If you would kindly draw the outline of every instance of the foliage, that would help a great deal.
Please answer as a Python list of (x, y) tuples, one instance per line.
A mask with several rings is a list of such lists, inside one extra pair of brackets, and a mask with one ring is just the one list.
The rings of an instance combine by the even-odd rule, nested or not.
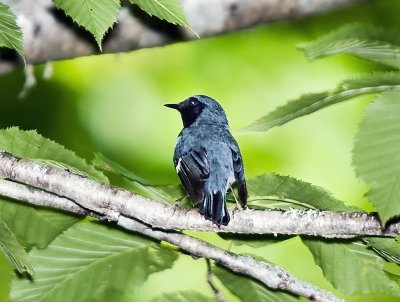
[(100, 0), (102, 1), (90, 0), (77, 1), (71, 0), (53, 0), (53, 3), (60, 9), (61, 9), (77, 23), (92, 33), (101, 51), (102, 48), (101, 43), (105, 34), (112, 26), (116, 21), (117, 15), (120, 8), (120, 0)]
[(268, 290), (264, 286), (259, 283), (244, 276), (239, 275), (222, 268), (216, 267), (213, 271), (215, 274), (232, 293), (243, 301), (252, 301), (256, 302), (269, 301), (275, 301), (290, 302), (299, 301), (299, 299), (288, 294), (277, 291)]
[(138, 6), (150, 15), (155, 16), (161, 19), (169, 22), (174, 24), (178, 24), (190, 28), (186, 22), (184, 17), (183, 10), (181, 0), (154, 0), (150, 1), (144, 0), (128, 0), (133, 4), (139, 5)]
[[(105, 35), (112, 27), (116, 23), (118, 14), (121, 7), (120, 0), (103, 0), (99, 1), (93, 0), (85, 0), (81, 1), (69, 0), (53, 0), (54, 5), (61, 10), (80, 26), (84, 28), (93, 35), (101, 52), (102, 49), (102, 42)], [(154, 16), (171, 23), (185, 26), (192, 30), (185, 20), (181, 0), (165, 1), (167, 0), (128, 0), (133, 4), (135, 4), (150, 15)], [(22, 56), (23, 50), (22, 32), (16, 22), (16, 17), (12, 12), (9, 7), (0, 2), (0, 47), (7, 47), (15, 50)]]
[[(170, 267), (176, 257), (170, 251), (158, 247), (149, 240), (89, 222), (71, 223), (67, 215), (52, 216), (50, 211), (50, 220), (53, 224), (64, 223), (60, 230), (66, 230), (59, 235), (53, 234), (55, 240), (47, 246), (38, 240), (36, 244), (46, 249), (34, 248), (28, 255), (36, 274), (33, 281), (25, 279), (16, 279), (13, 284), (11, 295), (13, 301), (52, 301), (62, 297), (63, 301), (84, 301), (92, 292), (98, 294), (110, 289), (124, 291), (128, 283), (141, 284), (150, 273)], [(317, 262), (322, 268), (328, 279), (347, 294), (376, 292), (375, 287), (371, 287), (367, 281), (373, 276), (380, 276), (379, 280), (386, 285), (376, 285), (384, 291), (397, 294), (395, 283), (384, 274), (382, 258), (360, 242), (349, 245), (337, 244), (334, 250), (330, 244), (318, 241), (304, 240), (305, 244), (311, 249)], [(279, 200), (280, 204), (298, 204), (307, 207), (336, 210), (350, 209), (323, 189), (290, 177), (272, 173), (261, 175), (248, 181), (250, 200), (259, 200), (258, 207), (262, 206), (262, 199)], [(2, 148), (18, 153), (24, 150), (27, 157), (40, 157), (40, 152), (32, 148), (25, 148), (26, 144), (40, 147), (41, 152), (47, 148), (62, 149), (55, 153), (49, 152), (45, 153), (56, 164), (55, 158), (62, 158), (62, 151), (68, 155), (64, 159), (67, 163), (73, 155), (61, 147), (41, 137), (34, 132), (22, 131), (16, 128), (3, 130)], [(245, 301), (250, 298), (281, 300), (295, 301), (294, 297), (267, 289), (261, 285), (244, 277), (238, 276), (218, 268), (215, 273), (230, 291)], [(330, 271), (333, 265), (328, 262), (333, 261), (338, 265), (342, 260), (344, 264), (352, 263), (355, 271), (368, 268), (372, 272), (365, 275), (365, 279), (352, 277), (359, 286), (348, 284), (349, 288), (344, 286), (344, 277), (340, 274), (333, 275)], [(246, 244), (256, 248), (262, 247), (266, 242), (275, 243), (269, 239), (243, 240), (233, 238), (227, 238), (237, 244)], [(398, 251), (396, 248), (388, 249), (380, 243), (368, 242), (371, 247), (378, 243), (377, 250), (384, 251), (393, 258)], [(79, 286), (87, 279), (92, 279), (91, 287), (82, 294)], [(21, 220), (21, 215), (28, 215), (21, 221), (32, 221), (34, 214), (22, 212), (17, 219), (9, 219), (9, 221)], [(97, 164), (109, 170), (114, 163), (110, 161), (106, 164), (97, 159)], [(170, 201), (174, 196), (164, 188), (162, 197)], [(124, 169), (114, 164), (113, 173), (124, 173)], [(25, 230), (31, 228), (30, 224), (22, 225), (20, 229)], [(329, 256), (332, 251), (340, 257), (336, 259)], [(191, 292), (186, 294), (195, 299), (198, 294)], [(81, 161), (75, 159), (75, 163), (81, 163), (80, 169), (86, 168)], [(10, 254), (15, 259), (19, 254), (12, 250)], [(45, 224), (41, 233), (48, 234), (45, 230), (50, 228)], [(370, 260), (372, 256), (376, 265), (372, 267)], [(356, 247), (361, 255), (354, 256)], [(184, 299), (175, 294), (174, 299)], [(133, 181), (134, 174), (130, 174), (130, 181)], [(121, 269), (128, 266), (132, 268), (128, 270)], [(155, 188), (147, 183), (147, 188)], [(358, 267), (354, 265), (357, 261), (360, 263)], [(170, 297), (166, 295), (161, 298), (166, 299)], [(364, 259), (362, 254), (369, 254)], [(159, 192), (152, 189), (148, 189), (152, 192)], [(238, 282), (243, 286), (234, 285)], [(146, 271), (150, 267), (152, 271)], [(40, 225), (38, 220), (35, 224)]]
[[(363, 75), (355, 79), (343, 81), (334, 91), (303, 96), (273, 111), (249, 126), (245, 130), (265, 131), (275, 126), (279, 126), (297, 118), (342, 101), (367, 93), (382, 92), (367, 110), (356, 137), (354, 145), (354, 164), (358, 176), (366, 181), (372, 187), (366, 196), (374, 204), (384, 224), (392, 218), (400, 215), (400, 209), (397, 202), (400, 196), (398, 188), (398, 152), (399, 130), (397, 126), (400, 120), (398, 115), (399, 85), (400, 74), (396, 71)], [(302, 239), (306, 246), (310, 249), (317, 264), (321, 267), (326, 278), (337, 288), (349, 295), (381, 292), (400, 296), (399, 286), (396, 281), (392, 280), (384, 268), (384, 259), (398, 263), (399, 246), (396, 241), (388, 239), (364, 239), (371, 249), (359, 242), (348, 243), (330, 242)], [(331, 33), (313, 42), (301, 46), (309, 58), (313, 59), (339, 53), (348, 53), (397, 68), (399, 67), (398, 52), (399, 41), (395, 31), (361, 25), (351, 25)]]
[(59, 236), (45, 250), (33, 249), (30, 253), (30, 259), (36, 273), (34, 281), (23, 279), (15, 279), (11, 291), (11, 300), (16, 301), (33, 301), (37, 302), (52, 301), (75, 302), (84, 301), (95, 293), (100, 294), (104, 291), (111, 289), (122, 291), (127, 287), (137, 287), (145, 281), (151, 273), (170, 268), (177, 257), (175, 252), (157, 247), (155, 243), (136, 235), (122, 232), (100, 224), (83, 222), (75, 225)]
[(9, 229), (4, 221), (0, 219), (0, 249), (6, 256), (17, 271), (22, 274), (26, 272), (27, 273), (32, 276), (34, 272), (27, 260), (28, 257), (24, 248), (18, 241), (13, 233)]
[[(74, 153), (66, 149), (62, 146), (40, 135), (35, 131), (23, 131), (15, 127), (0, 130), (0, 149), (24, 158), (34, 159), (43, 162), (54, 165), (60, 165), (65, 168), (76, 173), (84, 175), (100, 181), (106, 182), (108, 181), (102, 172), (96, 170), (93, 166), (88, 164)], [(35, 208), (8, 200), (0, 197), (0, 218), (4, 220), (10, 229), (14, 234), (28, 245), (35, 245), (43, 248), (59, 234), (79, 220), (77, 217), (64, 213), (52, 210)]]
[(155, 185), (139, 176), (138, 175), (117, 163), (109, 159), (100, 153), (96, 153), (94, 161), (93, 159), (93, 164), (100, 169), (117, 175), (123, 177), (124, 181), (128, 188), (137, 193), (148, 198), (164, 203), (173, 203), (179, 199), (185, 196), (185, 194), (182, 187), (177, 185), (159, 186)]
[(393, 90), (400, 91), (400, 73), (384, 72), (361, 76), (351, 79), (346, 80), (339, 84), (337, 88), (331, 91), (304, 95), (297, 99), (289, 102), (257, 120), (250, 125), (243, 129), (243, 131), (266, 131), (274, 127), (283, 125), (295, 119), (312, 113), (324, 108), (362, 95), (387, 91)]
[(336, 242), (326, 242), (308, 239), (303, 241), (313, 254), (316, 263), (321, 267), (325, 277), (337, 288), (343, 291), (346, 295), (350, 296), (354, 294), (379, 293), (384, 293), (400, 296), (400, 289), (398, 285), (395, 281), (391, 280), (384, 270), (384, 265), (385, 261), (372, 251), (367, 249), (365, 245), (359, 242), (344, 243)]
[(180, 292), (167, 293), (157, 297), (152, 300), (152, 302), (213, 302), (216, 300), (198, 292), (192, 291), (178, 291)]
[(284, 176), (273, 173), (267, 173), (248, 180), (248, 187), (249, 195), (248, 202), (249, 206), (260, 208), (286, 208), (290, 207), (303, 208), (311, 208), (325, 210), (349, 210), (349, 207), (345, 206), (343, 202), (333, 197), (331, 193), (322, 188), (289, 176)]
[(380, 95), (374, 103), (368, 108), (362, 121), (355, 139), (354, 150), (354, 165), (358, 176), (366, 181), (371, 185), (371, 189), (367, 194), (368, 199), (373, 203), (378, 212), (383, 224), (384, 224), (391, 218), (400, 215), (400, 205), (397, 200), (400, 195), (400, 184), (397, 177), (400, 173), (400, 122), (400, 105), (399, 101), (400, 97), (400, 92), (387, 92)]
[(12, 12), (9, 7), (4, 4), (0, 2), (0, 47), (5, 47), (9, 48), (14, 49), (22, 56), (23, 52), (23, 47), (22, 32), (16, 23), (16, 16)]
[(20, 157), (25, 158), (32, 159), (61, 167), (69, 170), (77, 174), (81, 174), (90, 178), (107, 183), (108, 180), (103, 173), (97, 170), (94, 166), (89, 164), (83, 159), (79, 157), (73, 152), (65, 148), (61, 145), (51, 140), (40, 135), (34, 130), (25, 131), (21, 130), (17, 127), (12, 127), (0, 130), (0, 148), (2, 151), (6, 151)]
[(43, 248), (64, 230), (79, 221), (78, 217), (52, 210), (45, 209), (41, 209), (18, 203), (4, 198), (0, 198), (0, 216), (7, 224), (12, 233), (22, 242), (28, 247), (33, 245), (38, 247)]
[(400, 244), (397, 239), (385, 238), (364, 238), (363, 241), (371, 248), (386, 260), (394, 262), (398, 264), (400, 264)]
[[(354, 163), (358, 176), (366, 181), (372, 187), (367, 196), (374, 205), (384, 224), (391, 218), (400, 215), (400, 208), (396, 202), (400, 196), (397, 179), (398, 171), (398, 129), (396, 128), (399, 118), (397, 114), (397, 101), (399, 97), (400, 81), (400, 72), (395, 71), (368, 74), (342, 82), (336, 89), (330, 92), (325, 92), (303, 96), (280, 107), (248, 126), (245, 130), (266, 131), (275, 126), (282, 125), (294, 119), (311, 113), (329, 106), (364, 94), (384, 92), (368, 109), (365, 117), (359, 128), (354, 147)], [(363, 25), (344, 26), (345, 27), (315, 41), (302, 46), (309, 58), (313, 59), (339, 53), (355, 54), (343, 46), (349, 45), (348, 40), (355, 36), (358, 40), (357, 56), (363, 52), (363, 58), (383, 63), (393, 67), (399, 67), (390, 60), (388, 62), (387, 50), (378, 48), (374, 49), (373, 56), (366, 45), (384, 43), (400, 43), (395, 31)], [(390, 58), (396, 59), (395, 55), (389, 55)]]
[(312, 42), (299, 45), (300, 48), (303, 49), (307, 57), (311, 60), (341, 53), (351, 54), (352, 55), (391, 66), (395, 68), (400, 68), (400, 45), (399, 32), (393, 29), (388, 29), (380, 27), (375, 27), (371, 25), (359, 24), (358, 23), (344, 26)]
[[(152, 274), (170, 269), (177, 258), (177, 252), (161, 244), (135, 234), (128, 233), (62, 213), (29, 207), (13, 200), (0, 200), (0, 248), (19, 272), (36, 273), (31, 279), (15, 275), (10, 296), (15, 301), (83, 301), (101, 296), (107, 291), (127, 292), (139, 288)], [(310, 43), (301, 45), (309, 59), (314, 59), (340, 53), (345, 53), (387, 65), (395, 70), (370, 73), (342, 81), (336, 88), (325, 92), (304, 95), (272, 111), (246, 128), (247, 131), (265, 131), (330, 106), (362, 95), (374, 93), (379, 95), (368, 107), (354, 142), (353, 163), (359, 178), (364, 180), (371, 188), (365, 197), (375, 206), (383, 225), (389, 220), (400, 216), (398, 179), (399, 169), (399, 126), (398, 106), (400, 79), (398, 55), (399, 41), (395, 31), (358, 24), (344, 27)], [(349, 298), (357, 295), (382, 293), (399, 298), (400, 245), (395, 239), (363, 238), (345, 241), (301, 238), (325, 277), (338, 292)], [(184, 193), (180, 186), (157, 186), (124, 167), (99, 155), (93, 164), (89, 164), (74, 153), (32, 131), (23, 131), (17, 128), (0, 130), (0, 150), (5, 150), (21, 157), (41, 161), (107, 183), (107, 178), (98, 168), (123, 179), (122, 184), (139, 193), (160, 202), (172, 203)], [(340, 211), (351, 211), (355, 210), (319, 186), (295, 178), (274, 173), (267, 173), (248, 179), (249, 197), (249, 206), (253, 208), (307, 208)], [(120, 5), (119, 1), (55, 1), (53, 2), (93, 34), (100, 48), (103, 36), (115, 21)], [(225, 288), (240, 301), (294, 301), (299, 299), (279, 291), (273, 291), (252, 280), (217, 267), (213, 271)], [(185, 24), (179, 1), (133, 1), (148, 13), (178, 24)], [(272, 238), (265, 236), (239, 236), (235, 234), (221, 238), (223, 244), (234, 243), (235, 247), (248, 248), (247, 253), (261, 254), (266, 245), (274, 247), (276, 242), (286, 238)], [(154, 301), (211, 301), (214, 300), (195, 291), (179, 291), (157, 296)]]

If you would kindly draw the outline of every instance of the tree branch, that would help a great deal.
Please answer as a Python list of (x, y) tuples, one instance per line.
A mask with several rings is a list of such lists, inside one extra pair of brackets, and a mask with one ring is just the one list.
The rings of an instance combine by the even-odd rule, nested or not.
[[(291, 0), (249, 0), (245, 1), (237, 0), (183, 0), (183, 8), (189, 24), (202, 38), (251, 27), (260, 24), (295, 18), (299, 18), (309, 15), (345, 7), (366, 0), (309, 0), (305, 1)], [(18, 24), (22, 29), (24, 40), (24, 54), (27, 63), (34, 64), (57, 60), (97, 54), (98, 50), (93, 38), (70, 20), (55, 10), (51, 0), (37, 0), (33, 5), (31, 0), (3, 0), (3, 2), (11, 8), (16, 15)], [(128, 8), (122, 8), (119, 14), (117, 25), (108, 33), (103, 46), (104, 52), (110, 53), (131, 51), (137, 49), (164, 45), (175, 41), (190, 40), (194, 38), (193, 33), (184, 28), (176, 26), (168, 26), (169, 31), (157, 29), (138, 15), (133, 15)], [(17, 62), (15, 58), (12, 59), (0, 56), (0, 73), (8, 72)], [(151, 22), (159, 22), (155, 18)]]
[[(164, 231), (154, 229), (136, 220), (120, 215), (114, 217), (113, 221), (119, 226), (125, 229), (139, 233), (157, 240), (168, 242), (195, 256), (213, 260), (231, 270), (251, 277), (261, 282), (270, 288), (286, 291), (309, 299), (314, 301), (329, 302), (336, 302), (343, 301), (330, 293), (313, 285), (298, 279), (285, 270), (277, 266), (260, 261), (248, 256), (238, 255), (224, 250), (199, 239), (174, 231)], [(0, 195), (10, 198), (22, 201), (38, 206), (44, 206), (79, 214), (89, 215), (97, 218), (102, 212), (102, 208), (95, 209), (91, 212), (80, 207), (72, 200), (30, 187), (23, 184), (14, 182), (7, 180), (0, 180)]]
[(286, 211), (276, 210), (249, 210), (231, 212), (231, 221), (229, 225), (218, 227), (207, 220), (194, 209), (184, 209), (171, 205), (162, 204), (121, 188), (116, 188), (70, 172), (62, 169), (37, 162), (16, 157), (6, 152), (0, 152), (0, 175), (7, 178), (74, 200), (83, 208), (94, 211), (99, 214), (105, 216), (110, 220), (115, 220), (120, 214), (140, 221), (154, 228), (180, 230), (189, 230), (257, 234), (282, 234), (320, 236), (328, 238), (346, 238), (360, 236), (379, 236), (394, 237), (400, 235), (400, 222), (391, 223), (382, 229), (378, 217), (374, 214), (291, 209)]

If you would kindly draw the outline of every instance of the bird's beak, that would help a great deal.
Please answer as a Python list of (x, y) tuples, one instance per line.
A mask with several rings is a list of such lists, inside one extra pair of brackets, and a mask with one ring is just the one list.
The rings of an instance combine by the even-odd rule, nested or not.
[(180, 107), (179, 104), (164, 104), (164, 106), (174, 109), (180, 111)]

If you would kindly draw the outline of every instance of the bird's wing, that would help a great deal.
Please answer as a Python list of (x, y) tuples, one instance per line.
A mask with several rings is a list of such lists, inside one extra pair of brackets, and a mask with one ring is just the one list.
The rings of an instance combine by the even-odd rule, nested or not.
[(203, 182), (209, 177), (210, 169), (209, 164), (207, 158), (207, 154), (204, 148), (201, 148), (197, 150), (192, 150), (185, 154), (180, 157), (176, 158), (176, 170), (181, 181), (183, 185), (187, 190), (194, 203), (200, 202), (203, 198), (204, 190), (203, 186)]
[(240, 151), (237, 145), (238, 144), (231, 144), (232, 159), (233, 161), (234, 174), (238, 187), (239, 198), (244, 208), (247, 204), (247, 195), (248, 197), (246, 182), (244, 172), (244, 168), (242, 159)]

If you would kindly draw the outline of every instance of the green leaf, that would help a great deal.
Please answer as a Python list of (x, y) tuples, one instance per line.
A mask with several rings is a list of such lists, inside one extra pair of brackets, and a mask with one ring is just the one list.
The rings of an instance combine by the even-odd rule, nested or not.
[(198, 292), (192, 291), (180, 291), (176, 292), (170, 293), (165, 293), (151, 300), (151, 302), (214, 302), (217, 300), (214, 298), (212, 298), (204, 295)]
[[(267, 173), (252, 178), (247, 181), (248, 190), (249, 194), (248, 199), (248, 206), (253, 208), (264, 209), (282, 209), (295, 208), (306, 209), (310, 208), (315, 209), (339, 211), (345, 211), (360, 210), (354, 207), (347, 206), (340, 200), (334, 198), (330, 192), (318, 186), (297, 179), (289, 176), (284, 176), (273, 173)], [(224, 240), (229, 240), (236, 245), (247, 245), (255, 248), (260, 247), (280, 241), (282, 241), (282, 236), (276, 237), (269, 235), (257, 235), (219, 234)], [(285, 236), (284, 239), (289, 239), (291, 236)]]
[(15, 127), (0, 130), (0, 151), (6, 151), (20, 157), (41, 161), (50, 164), (58, 166), (65, 169), (70, 169), (73, 171), (78, 172), (94, 179), (107, 183), (108, 181), (105, 175), (101, 172), (95, 169), (94, 165), (89, 165), (85, 160), (79, 157), (73, 152), (66, 149), (61, 145), (49, 139), (45, 138), (33, 130), (25, 131)]
[(2, 198), (0, 198), (0, 218), (4, 220), (15, 235), (27, 245), (34, 245), (40, 248), (44, 248), (58, 235), (63, 231), (80, 220), (78, 217), (63, 213), (43, 208), (39, 209), (32, 206), (19, 203)]
[(0, 3), (0, 47), (5, 47), (10, 48), (16, 50), (23, 57), (23, 43), (22, 36), (23, 38), (22, 32), (16, 22), (16, 17), (10, 9), (9, 7), (2, 3)]
[(248, 189), (249, 193), (248, 202), (249, 206), (260, 208), (287, 208), (291, 207), (304, 208), (314, 208), (324, 210), (328, 210), (345, 211), (351, 209), (353, 209), (343, 204), (343, 202), (333, 197), (331, 193), (322, 188), (289, 176), (284, 176), (273, 173), (266, 173), (248, 180)]
[(385, 271), (390, 278), (395, 281), (400, 285), (400, 265), (397, 264), (393, 262), (390, 262), (385, 265)]
[(26, 252), (24, 248), (18, 241), (15, 236), (10, 230), (7, 226), (5, 222), (0, 218), (0, 249), (4, 254), (10, 262), (19, 273), (27, 273), (32, 276), (34, 272), (32, 268), (28, 262), (28, 258)]
[(29, 254), (36, 276), (34, 280), (18, 279), (13, 282), (10, 295), (12, 301), (37, 302), (53, 301), (74, 302), (80, 302), (109, 290), (123, 291), (140, 285), (148, 278), (151, 273), (160, 271), (171, 267), (173, 262), (177, 259), (177, 253), (171, 250), (158, 247), (156, 243), (132, 233), (125, 232), (95, 223), (83, 222), (75, 225), (56, 238), (45, 250), (33, 249)]
[(303, 239), (304, 244), (308, 247), (312, 254), (317, 265), (320, 266), (326, 279), (330, 281), (335, 287), (342, 291), (347, 295), (359, 294), (376, 293), (392, 294), (399, 296), (400, 292), (399, 286), (385, 273), (384, 268), (385, 261), (363, 244), (359, 242), (348, 243), (330, 242), (326, 242), (315, 240)]
[(367, 245), (369, 247), (373, 250), (379, 255), (388, 261), (394, 262), (395, 263), (400, 264), (400, 244), (396, 239), (390, 238), (380, 238), (366, 237), (368, 238), (363, 238), (363, 240)]
[(370, 190), (366, 195), (376, 208), (382, 223), (385, 224), (391, 218), (400, 215), (400, 184), (399, 180), (400, 176), (400, 92), (383, 93), (376, 101), (369, 106), (363, 119), (359, 126), (354, 145), (353, 156), (353, 164), (355, 168), (357, 176), (365, 180), (370, 186)]
[(127, 168), (118, 163), (114, 161), (113, 161), (101, 153), (98, 152), (94, 154), (95, 158), (92, 161), (93, 166), (103, 171), (110, 172), (114, 174), (122, 176), (132, 181), (145, 185), (154, 185), (154, 184), (147, 180), (141, 177), (132, 171), (127, 169)]
[[(133, 191), (143, 196), (153, 200), (167, 204), (175, 203), (176, 202), (187, 194), (180, 185), (171, 185), (159, 186), (143, 185), (139, 183), (132, 181), (127, 181), (128, 188)], [(187, 202), (188, 198), (184, 200), (179, 201), (180, 206), (191, 206), (191, 203)]]
[(103, 46), (101, 46), (102, 40), (105, 34), (112, 26), (116, 22), (118, 13), (120, 8), (120, 0), (82, 0), (78, 1), (74, 0), (53, 0), (53, 2), (57, 8), (61, 9), (77, 23), (82, 26), (87, 30), (92, 33), (101, 51)]
[(219, 267), (215, 267), (212, 272), (221, 280), (225, 287), (229, 289), (232, 293), (238, 297), (243, 301), (260, 302), (270, 301), (271, 302), (292, 302), (299, 301), (299, 299), (295, 297), (285, 293), (266, 288), (266, 287), (255, 281), (242, 275), (239, 275)]
[(295, 236), (282, 235), (276, 236), (272, 235), (258, 234), (239, 234), (223, 233), (219, 233), (218, 236), (225, 240), (229, 241), (229, 244), (233, 244), (235, 246), (240, 246), (244, 245), (249, 246), (253, 248), (258, 248), (263, 247), (276, 243), (280, 243), (286, 240), (290, 239)]
[(123, 177), (124, 178), (124, 182), (129, 189), (143, 196), (166, 204), (170, 204), (181, 198), (186, 195), (181, 185), (167, 185), (161, 186), (155, 185), (149, 181), (144, 179), (121, 165), (113, 161), (101, 154), (97, 153), (93, 162), (95, 166), (103, 170)]
[(165, 20), (169, 22), (174, 24), (178, 24), (190, 28), (186, 21), (182, 6), (181, 0), (128, 0), (133, 4), (139, 5), (138, 6), (150, 15), (158, 17), (160, 19)]
[[(0, 130), (0, 150), (9, 152), (20, 157), (43, 161), (49, 164), (57, 165), (104, 182), (109, 182), (103, 173), (98, 171), (92, 166), (88, 164), (74, 153), (66, 149), (62, 146), (40, 135), (35, 131), (24, 131), (12, 126), (12, 128)], [(0, 200), (0, 217), (6, 222), (8, 226), (17, 237), (29, 245), (35, 245), (39, 247), (44, 247), (61, 232), (79, 220), (77, 217), (64, 213), (52, 210), (41, 209), (10, 201), (4, 198)]]
[(308, 43), (301, 44), (299, 47), (304, 51), (307, 57), (311, 60), (337, 54), (344, 53), (388, 65), (396, 68), (400, 68), (400, 32), (394, 30), (362, 24), (350, 24)]
[(299, 117), (307, 115), (334, 104), (359, 96), (374, 93), (395, 90), (400, 91), (400, 73), (390, 72), (383, 72), (372, 74), (364, 75), (354, 79), (350, 79), (343, 81), (334, 91), (303, 95), (297, 99), (291, 101), (284, 105), (277, 108), (271, 112), (241, 130), (245, 132), (254, 131), (266, 131), (274, 127), (282, 125), (291, 121)]

